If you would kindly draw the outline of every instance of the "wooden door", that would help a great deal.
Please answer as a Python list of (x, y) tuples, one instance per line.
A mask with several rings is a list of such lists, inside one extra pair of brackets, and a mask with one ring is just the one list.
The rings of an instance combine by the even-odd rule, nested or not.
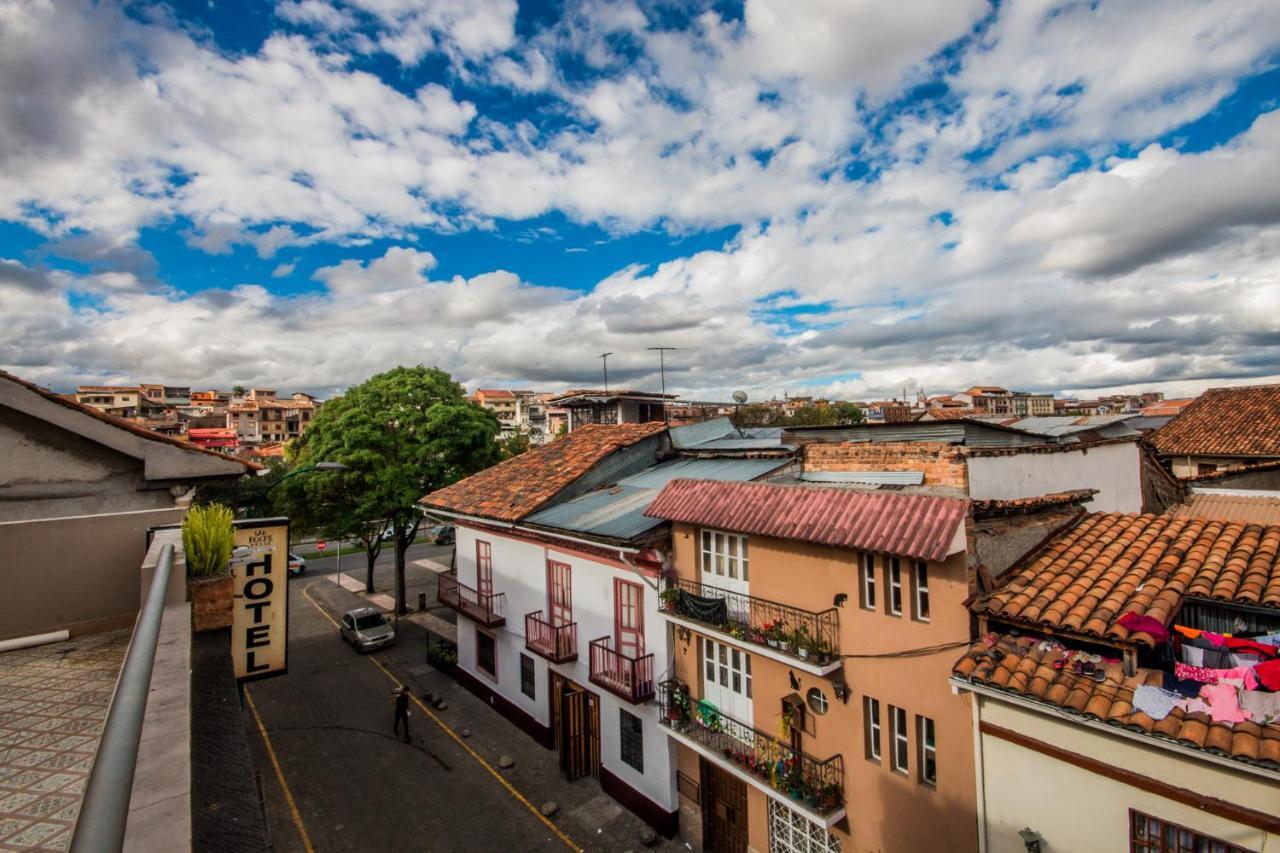
[(642, 585), (615, 579), (615, 633), (616, 647), (619, 653), (628, 658), (638, 658), (644, 655), (643, 592)]
[[(492, 572), (491, 543), (484, 541), (476, 540), (477, 590), (481, 596), (488, 596), (492, 594), (493, 587)], [(488, 604), (483, 598), (480, 604)]]
[(745, 853), (748, 849), (747, 794), (745, 783), (704, 760), (700, 759), (703, 843), (703, 849), (712, 853)]
[(589, 776), (598, 777), (600, 760), (599, 733), (599, 710), (597, 697), (577, 684), (552, 673), (552, 714), (561, 769), (569, 781)]
[(571, 567), (566, 563), (548, 560), (548, 620), (551, 625), (558, 626), (569, 624), (573, 621), (572, 612), (572, 588)]

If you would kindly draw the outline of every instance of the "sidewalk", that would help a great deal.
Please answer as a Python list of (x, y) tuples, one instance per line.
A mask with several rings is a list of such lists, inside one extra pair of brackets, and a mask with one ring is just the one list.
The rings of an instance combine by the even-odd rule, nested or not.
[[(607, 795), (592, 778), (569, 782), (561, 775), (556, 754), (540, 746), (473, 694), (426, 662), (427, 631), (412, 614), (399, 620), (399, 635), (396, 646), (377, 654), (379, 660), (407, 683), (416, 695), (443, 698), (446, 708), (432, 712), (456, 732), (468, 731), (467, 744), (496, 768), (500, 755), (510, 756), (516, 764), (503, 772), (504, 778), (535, 805), (553, 801), (559, 806), (553, 821), (586, 851), (638, 851), (645, 849), (641, 839), (648, 827), (641, 820)], [(365, 599), (331, 582), (309, 584), (308, 593), (334, 616), (361, 604)], [(653, 849), (673, 851), (690, 849), (680, 837), (670, 840), (660, 838)], [(428, 718), (421, 725), (435, 725)]]

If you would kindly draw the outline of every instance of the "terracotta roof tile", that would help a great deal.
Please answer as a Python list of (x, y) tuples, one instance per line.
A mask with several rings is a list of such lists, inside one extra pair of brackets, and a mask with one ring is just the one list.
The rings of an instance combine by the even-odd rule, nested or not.
[(516, 521), (546, 505), (559, 493), (613, 452), (665, 431), (666, 427), (661, 421), (635, 424), (582, 426), (549, 443), (532, 449), (422, 498), (419, 502), (427, 507), (504, 521)]
[(1171, 455), (1233, 456), (1280, 456), (1280, 385), (1209, 389), (1166, 425), (1150, 434), (1149, 440), (1159, 453)]
[[(1160, 722), (1132, 707), (1133, 690), (1144, 684), (1161, 685), (1162, 675), (1159, 670), (1139, 669), (1135, 676), (1125, 678), (1120, 663), (1102, 664), (1107, 677), (1100, 683), (1091, 677), (1073, 673), (1069, 667), (1054, 669), (1051, 662), (1060, 652), (1041, 649), (1037, 638), (999, 636), (994, 650), (980, 642), (973, 644), (953, 667), (952, 674), (956, 679), (1022, 696), (1077, 715), (1220, 754), (1233, 759), (1280, 770), (1280, 724), (1261, 725), (1246, 721), (1234, 725), (1212, 721), (1206, 714), (1189, 714), (1177, 708)], [(1026, 681), (1010, 675), (1029, 671), (1035, 674)]]
[(1102, 513), (1085, 515), (1074, 525), (1047, 542), (1020, 570), (1014, 571), (1000, 587), (975, 601), (973, 611), (1028, 626), (1152, 645), (1152, 638), (1144, 633), (1132, 634), (1116, 621), (1128, 612), (1149, 616), (1168, 626), (1186, 595), (1280, 609), (1280, 527), (1167, 516)]

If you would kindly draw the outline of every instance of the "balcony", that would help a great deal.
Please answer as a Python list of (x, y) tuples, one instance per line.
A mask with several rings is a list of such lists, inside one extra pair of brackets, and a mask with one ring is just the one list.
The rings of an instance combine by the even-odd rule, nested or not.
[(775, 660), (819, 676), (826, 675), (840, 668), (842, 661), (839, 645), (839, 621), (837, 608), (814, 612), (685, 579), (670, 579), (661, 596), (660, 610), (672, 621), (697, 630), (712, 629), (731, 643), (749, 648)]
[(482, 626), (490, 628), (500, 627), (505, 624), (505, 597), (504, 593), (482, 594), (472, 588), (458, 582), (456, 574), (440, 574), (437, 596), (438, 602), (466, 616)]
[(652, 653), (636, 658), (629, 657), (613, 649), (613, 639), (607, 636), (590, 642), (590, 681), (633, 704), (640, 704), (653, 698), (655, 694), (654, 669), (654, 657)]
[(526, 648), (553, 663), (564, 663), (574, 661), (578, 658), (577, 631), (577, 622), (560, 625), (554, 625), (545, 619), (542, 611), (526, 614), (525, 623)]
[(659, 688), (660, 721), (672, 737), (719, 767), (827, 828), (845, 816), (843, 757), (839, 754), (820, 760), (794, 748), (788, 743), (724, 714), (708, 702), (691, 699), (686, 686), (677, 681), (666, 681)]

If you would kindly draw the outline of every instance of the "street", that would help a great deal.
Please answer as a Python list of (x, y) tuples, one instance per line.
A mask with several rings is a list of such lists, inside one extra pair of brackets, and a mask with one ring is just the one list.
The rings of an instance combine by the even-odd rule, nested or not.
[[(323, 559), (290, 583), (289, 674), (249, 685), (246, 718), (255, 766), (260, 770), (267, 803), (268, 821), (275, 849), (288, 851), (397, 850), (408, 848), (439, 850), (564, 850), (568, 846), (529, 804), (520, 802), (483, 761), (416, 705), (411, 708), (412, 745), (392, 736), (392, 689), (398, 681), (388, 674), (424, 656), (425, 633), (403, 621), (399, 645), (371, 656), (360, 655), (340, 640), (337, 629), (319, 605), (330, 600), (336, 612), (357, 599), (322, 576), (334, 561)], [(390, 557), (378, 561), (378, 588), (390, 588)], [(433, 555), (447, 561), (449, 549), (421, 547), (409, 559)], [(420, 569), (414, 573), (414, 588), (426, 588), (435, 574)], [(272, 748), (269, 754), (258, 724), (259, 719)]]

